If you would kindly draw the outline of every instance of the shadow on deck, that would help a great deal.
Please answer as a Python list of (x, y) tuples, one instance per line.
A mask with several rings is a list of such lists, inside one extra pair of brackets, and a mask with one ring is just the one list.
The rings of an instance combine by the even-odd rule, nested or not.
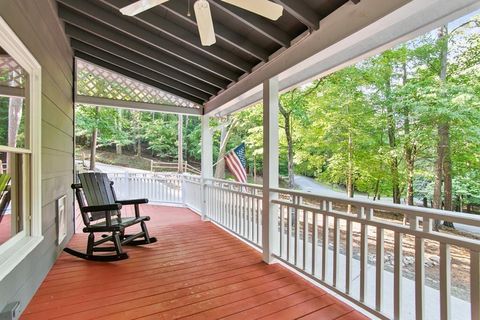
[[(143, 214), (150, 215), (152, 219), (148, 224), (151, 235), (158, 238), (159, 242), (143, 247), (124, 247), (131, 259), (112, 263), (88, 262), (63, 253), (57, 261), (23, 314), (21, 319), (135, 319), (139, 318), (160, 319), (263, 319), (367, 319), (362, 315), (278, 264), (271, 265), (263, 264), (260, 253), (211, 223), (201, 221), (199, 216), (187, 209), (158, 206), (143, 206)], [(68, 246), (84, 250), (86, 243), (86, 235), (76, 234)]]

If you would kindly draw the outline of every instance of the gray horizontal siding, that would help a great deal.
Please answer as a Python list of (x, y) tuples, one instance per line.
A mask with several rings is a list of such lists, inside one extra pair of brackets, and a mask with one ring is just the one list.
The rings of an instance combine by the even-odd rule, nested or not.
[(42, 66), (42, 230), (44, 238), (41, 244), (4, 279), (0, 283), (0, 310), (9, 302), (20, 301), (22, 310), (26, 306), (53, 264), (63, 247), (57, 245), (57, 224), (55, 200), (63, 195), (67, 195), (67, 212), (70, 212), (67, 241), (73, 233), (73, 195), (70, 188), (73, 178), (73, 122), (74, 112), (72, 100), (72, 54), (63, 31), (63, 25), (59, 22), (56, 12), (56, 4), (50, 0), (1, 0), (0, 5), (0, 14), (7, 22)]

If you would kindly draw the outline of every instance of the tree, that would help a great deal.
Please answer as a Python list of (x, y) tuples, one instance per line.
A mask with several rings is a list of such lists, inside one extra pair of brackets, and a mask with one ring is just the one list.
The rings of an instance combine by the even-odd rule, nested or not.
[(304, 111), (309, 99), (311, 95), (314, 95), (321, 82), (322, 81), (317, 81), (310, 86), (305, 88), (296, 88), (282, 95), (279, 102), (279, 111), (283, 119), (283, 127), (287, 143), (288, 165), (288, 187), (293, 188), (295, 184), (294, 181), (295, 174), (294, 173), (294, 122), (298, 121), (300, 125), (306, 125), (308, 121)]

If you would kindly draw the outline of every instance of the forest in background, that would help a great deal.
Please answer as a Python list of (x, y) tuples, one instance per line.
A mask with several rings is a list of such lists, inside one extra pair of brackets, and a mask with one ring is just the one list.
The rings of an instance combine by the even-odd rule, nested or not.
[[(442, 27), (416, 39), (306, 85), (281, 94), (280, 102), (280, 171), (289, 187), (295, 187), (294, 174), (301, 174), (329, 184), (343, 186), (348, 196), (353, 198), (356, 192), (368, 193), (374, 200), (384, 197), (391, 197), (394, 203), (418, 204), (441, 209), (473, 212), (480, 202), (480, 17), (471, 16)], [(76, 122), (77, 145), (84, 150), (92, 146), (111, 151), (169, 161), (177, 159), (177, 131), (178, 119), (176, 115), (98, 107), (81, 106), (77, 109)], [(214, 162), (223, 154), (245, 141), (247, 147), (248, 172), (262, 176), (262, 106), (256, 105), (224, 118), (213, 120), (211, 126), (224, 125), (214, 136)], [(191, 163), (200, 162), (200, 119), (194, 116), (185, 116), (183, 121), (184, 139), (184, 158)], [(220, 164), (215, 172), (217, 177), (224, 177), (224, 169)]]

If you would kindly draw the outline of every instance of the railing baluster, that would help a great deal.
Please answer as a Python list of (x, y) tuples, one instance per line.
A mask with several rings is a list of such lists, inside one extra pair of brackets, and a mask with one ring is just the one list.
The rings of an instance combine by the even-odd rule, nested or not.
[(333, 286), (336, 287), (337, 285), (338, 276), (339, 270), (339, 244), (340, 240), (339, 225), (339, 219), (336, 217), (334, 217), (333, 240)]
[(307, 260), (307, 255), (308, 235), (308, 212), (307, 210), (303, 210), (303, 256), (303, 260), (302, 264), (303, 270), (306, 270)]
[(322, 281), (326, 281), (328, 264), (329, 238), (329, 225), (328, 227), (329, 217), (327, 211), (328, 210), (329, 210), (331, 205), (325, 201), (323, 201), (322, 208), (323, 212), (322, 243)]
[(395, 261), (394, 268), (394, 319), (397, 320), (401, 319), (402, 294), (402, 265), (403, 261), (402, 252), (402, 242), (403, 234), (399, 232), (395, 231), (394, 240), (394, 263)]
[(479, 304), (480, 298), (480, 252), (478, 251), (470, 250), (470, 293), (471, 315), (471, 320), (480, 320), (480, 302)]
[(259, 244), (260, 242), (261, 237), (260, 234), (261, 226), (262, 220), (261, 222), (262, 211), (261, 211), (262, 209), (260, 205), (261, 201), (258, 197), (256, 200), (256, 212), (257, 224), (256, 243)]
[(249, 194), (246, 198), (247, 206), (247, 235), (250, 240), (253, 240), (253, 237), (251, 233), (251, 221), (252, 216), (251, 211), (251, 197)]
[(424, 319), (424, 305), (425, 301), (424, 296), (424, 285), (425, 281), (424, 262), (424, 239), (417, 236), (415, 239), (415, 310), (416, 320), (420, 320)]
[(289, 206), (286, 207), (287, 213), (287, 261), (291, 262), (291, 236), (292, 232), (291, 230), (292, 220), (291, 207)]
[(345, 293), (350, 294), (351, 279), (352, 273), (352, 223), (349, 219), (346, 222), (346, 263), (345, 284)]
[[(365, 303), (367, 295), (367, 278), (368, 272), (367, 274), (368, 262), (368, 226), (365, 221), (361, 223), (360, 258), (360, 301)], [(365, 213), (365, 208), (362, 207), (359, 213), (359, 217), (366, 220)]]
[[(294, 263), (296, 267), (298, 263), (298, 253), (299, 233), (299, 211), (295, 206), (294, 208), (292, 214), (294, 218), (295, 227), (294, 230)], [(296, 197), (294, 197), (294, 205), (296, 205), (297, 201), (296, 200), (295, 201)]]
[(312, 224), (313, 222), (312, 231), (312, 267), (311, 272), (313, 276), (316, 276), (317, 272), (317, 262), (316, 264), (317, 254), (318, 234), (318, 217), (316, 212), (312, 210)]
[(283, 235), (284, 231), (284, 224), (283, 209), (283, 205), (279, 205), (279, 218), (280, 223), (279, 240), (279, 256), (282, 257), (283, 257), (282, 252), (283, 254), (284, 244), (284, 239)]
[(384, 274), (384, 229), (380, 227), (377, 227), (376, 232), (376, 281), (375, 302), (375, 306), (376, 310), (381, 312), (383, 309), (383, 304)]
[(440, 244), (440, 306), (441, 311), (440, 315), (442, 320), (447, 320), (451, 318), (450, 298), (451, 296), (451, 260), (450, 245), (442, 242)]

